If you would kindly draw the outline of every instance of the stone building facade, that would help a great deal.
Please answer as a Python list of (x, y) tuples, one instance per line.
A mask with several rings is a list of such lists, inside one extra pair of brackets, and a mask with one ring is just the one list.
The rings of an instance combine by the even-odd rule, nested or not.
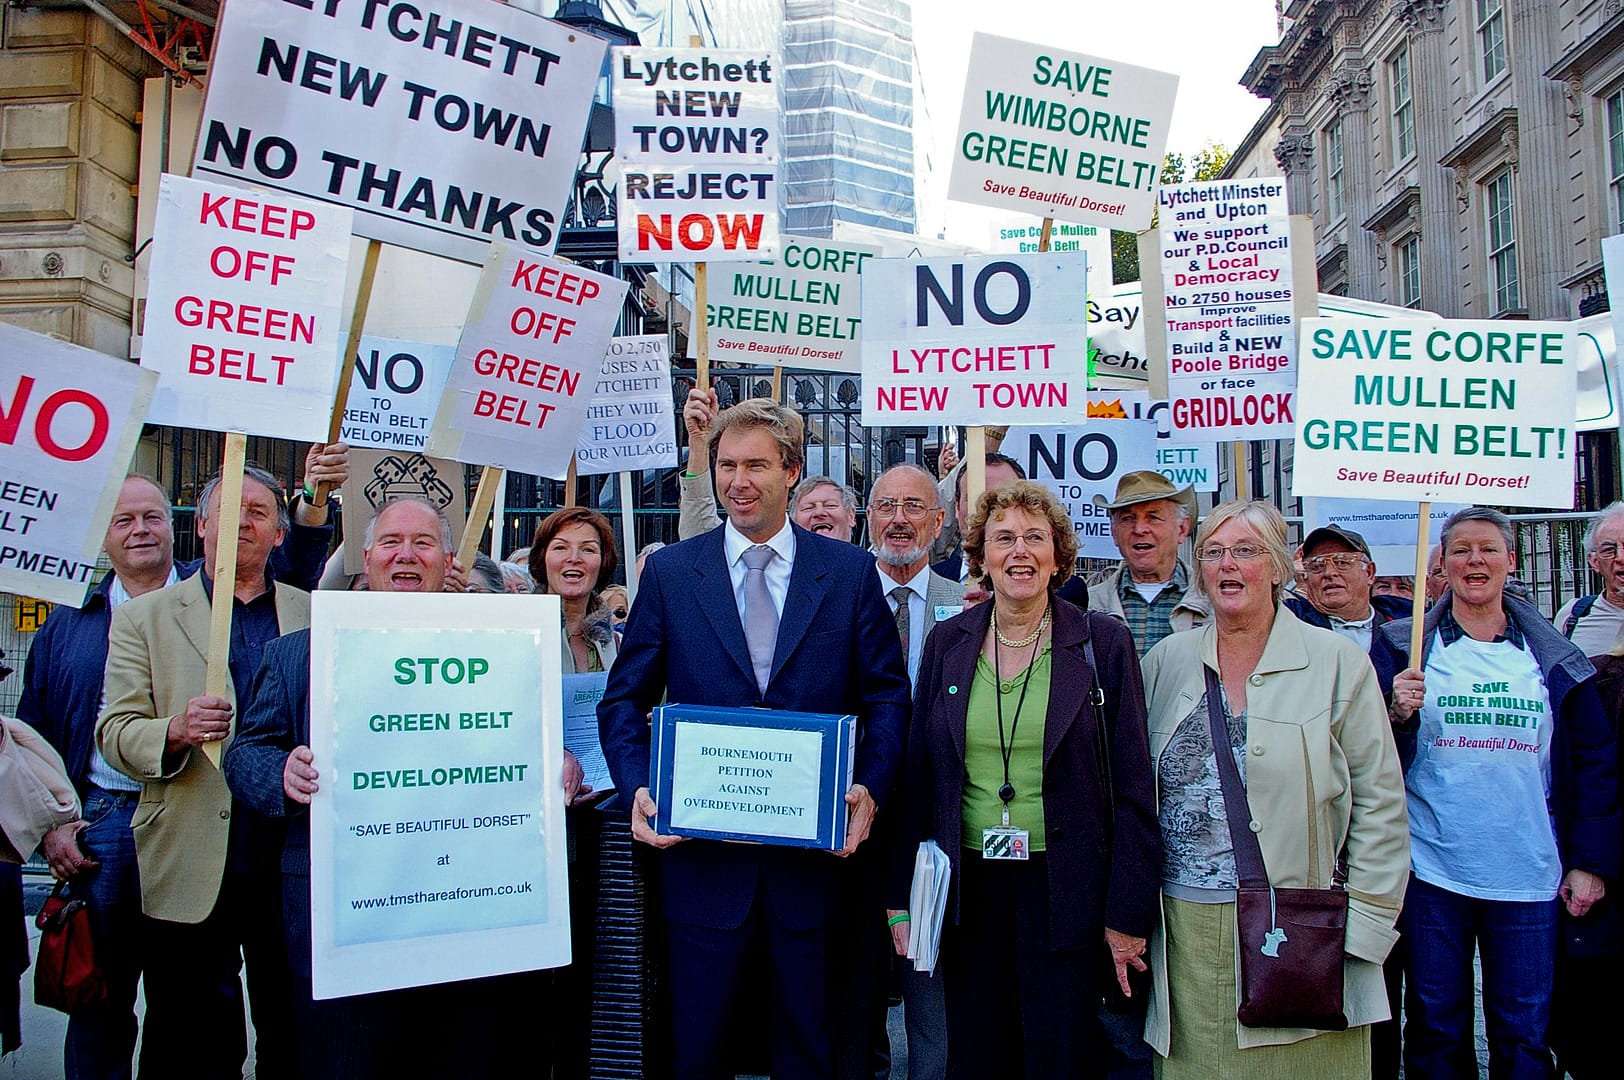
[[(1260, 50), (1240, 81), (1269, 103), (1261, 121), (1272, 138), (1250, 136), (1225, 173), (1240, 176), (1259, 171), (1286, 176), (1291, 211), (1313, 215), (1320, 290), (1470, 319), (1573, 319), (1606, 305), (1600, 240), (1624, 229), (1624, 0), (1286, 0), (1279, 43)], [(1581, 507), (1617, 498), (1617, 437), (1611, 433), (1588, 436), (1579, 476)], [(1257, 480), (1264, 491), (1290, 464), (1282, 463)], [(1263, 160), (1271, 140), (1274, 169)]]
[(143, 80), (161, 70), (155, 62), (106, 22), (83, 9), (0, 7), (0, 271), (0, 319), (116, 356), (128, 356)]

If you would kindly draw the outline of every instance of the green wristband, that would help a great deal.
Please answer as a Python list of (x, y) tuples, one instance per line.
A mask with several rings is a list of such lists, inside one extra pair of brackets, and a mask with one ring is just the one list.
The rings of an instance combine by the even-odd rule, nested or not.
[(316, 489), (306, 480), (303, 485), (302, 492), (304, 498), (307, 503), (313, 506), (315, 503)]
[(894, 926), (904, 922), (911, 922), (910, 913), (903, 912), (888, 918), (888, 926)]

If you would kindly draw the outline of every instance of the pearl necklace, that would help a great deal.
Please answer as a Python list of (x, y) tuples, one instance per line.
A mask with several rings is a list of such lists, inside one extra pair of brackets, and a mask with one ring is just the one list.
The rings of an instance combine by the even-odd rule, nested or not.
[(1013, 649), (1019, 649), (1031, 646), (1040, 638), (1047, 628), (1050, 620), (1050, 610), (1047, 606), (1036, 628), (1029, 636), (1019, 640), (1012, 640), (1005, 637), (998, 629), (996, 607), (992, 616), (992, 624), (997, 641), (1004, 646)]

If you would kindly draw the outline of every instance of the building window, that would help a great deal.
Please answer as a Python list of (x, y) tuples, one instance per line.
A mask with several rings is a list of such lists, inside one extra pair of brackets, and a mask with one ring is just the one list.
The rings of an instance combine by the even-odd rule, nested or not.
[(1407, 45), (1395, 53), (1389, 64), (1394, 140), (1394, 162), (1402, 161), (1414, 153), (1414, 109), (1410, 73), (1410, 61)]
[(1420, 276), (1421, 241), (1419, 236), (1413, 235), (1407, 237), (1397, 245), (1398, 291), (1399, 304), (1411, 308), (1419, 308), (1421, 299)]
[(1325, 171), (1327, 202), (1327, 221), (1333, 221), (1342, 216), (1344, 209), (1344, 165), (1342, 120), (1338, 118), (1324, 132)]
[(1516, 248), (1513, 179), (1510, 169), (1503, 169), (1485, 184), (1488, 223), (1488, 250), (1494, 276), (1496, 311), (1501, 312), (1522, 308)]
[(1624, 88), (1607, 97), (1605, 102), (1608, 157), (1608, 184), (1612, 216), (1612, 224), (1615, 230), (1624, 228)]
[(1476, 31), (1482, 63), (1483, 84), (1491, 82), (1507, 67), (1507, 60), (1503, 0), (1475, 0)]

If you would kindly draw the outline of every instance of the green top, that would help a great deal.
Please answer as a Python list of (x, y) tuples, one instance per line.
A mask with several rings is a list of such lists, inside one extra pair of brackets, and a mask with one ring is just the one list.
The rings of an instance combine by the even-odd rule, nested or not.
[(964, 847), (980, 851), (983, 829), (1001, 825), (1003, 805), (997, 794), (1004, 780), (995, 694), (1001, 694), (1005, 743), (1008, 747), (1012, 725), (1014, 730), (1009, 776), (1016, 795), (1009, 805), (1011, 826), (1029, 830), (1029, 851), (1044, 851), (1044, 814), (1042, 800), (1042, 773), (1045, 721), (1051, 683), (1051, 648), (1046, 643), (1034, 663), (1018, 725), (1014, 723), (1026, 671), (1006, 672), (1001, 687), (986, 656), (979, 657), (967, 704), (965, 754), (966, 775), (961, 804)]

